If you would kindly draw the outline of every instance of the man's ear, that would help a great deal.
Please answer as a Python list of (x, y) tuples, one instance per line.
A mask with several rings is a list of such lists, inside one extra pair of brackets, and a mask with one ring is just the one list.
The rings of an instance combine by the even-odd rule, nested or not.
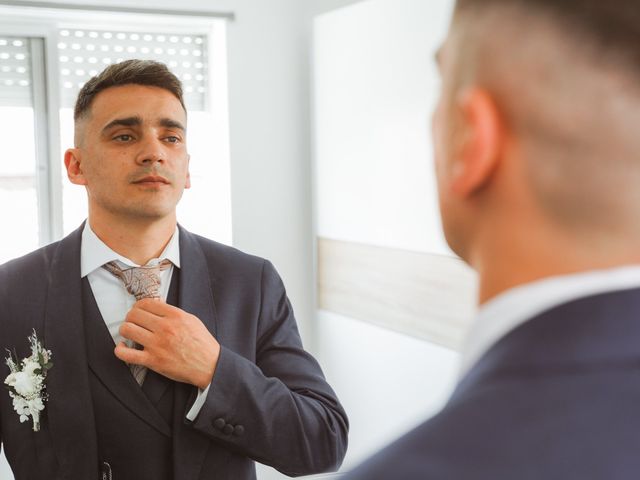
[(64, 158), (64, 163), (67, 171), (67, 175), (71, 183), (79, 185), (86, 185), (87, 183), (82, 169), (80, 148), (73, 148), (65, 151)]
[(472, 195), (488, 185), (494, 172), (498, 166), (503, 143), (505, 139), (501, 116), (493, 99), (487, 91), (477, 88), (471, 88), (461, 92), (457, 99), (457, 105), (459, 122), (456, 161), (452, 169), (451, 185), (454, 192), (464, 198)]

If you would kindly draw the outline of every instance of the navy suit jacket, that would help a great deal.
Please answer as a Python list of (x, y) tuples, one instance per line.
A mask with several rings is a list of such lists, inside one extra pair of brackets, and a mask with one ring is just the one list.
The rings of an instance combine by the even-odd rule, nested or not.
[(573, 301), (541, 314), (518, 327), (496, 343), (464, 378), (440, 413), (373, 457), (345, 478), (351, 480), (473, 479), (478, 480), (564, 480), (570, 479), (633, 480), (640, 478), (640, 289), (602, 294)]
[[(0, 391), (0, 439), (17, 480), (48, 478), (76, 480), (98, 479), (98, 442), (89, 379), (96, 378), (113, 394), (112, 402), (121, 402), (133, 415), (132, 420), (144, 422), (171, 437), (175, 480), (255, 478), (254, 459), (292, 476), (337, 469), (346, 451), (348, 423), (346, 415), (315, 360), (303, 350), (294, 316), (281, 281), (271, 263), (197, 236), (180, 228), (179, 308), (196, 315), (223, 346), (207, 401), (193, 423), (184, 419), (195, 398), (197, 387), (176, 383), (173, 411), (176, 420), (171, 432), (129, 375), (123, 375), (124, 363), (114, 360), (112, 349), (99, 356), (85, 342), (80, 271), (81, 228), (64, 239), (0, 267), (0, 351), (11, 348), (21, 359), (29, 355), (27, 338), (33, 329), (52, 353), (54, 365), (46, 379), (49, 398), (43, 415), (41, 432), (33, 433), (30, 423), (20, 423), (6, 391)], [(7, 367), (1, 365), (0, 381), (9, 373)], [(126, 426), (123, 426), (122, 443), (127, 444)]]

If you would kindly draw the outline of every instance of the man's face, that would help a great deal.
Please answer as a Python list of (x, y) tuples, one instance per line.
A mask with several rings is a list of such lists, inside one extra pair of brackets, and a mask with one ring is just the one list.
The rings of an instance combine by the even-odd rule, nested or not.
[(78, 126), (78, 146), (67, 154), (66, 161), (68, 170), (74, 158), (78, 163), (77, 175), (70, 175), (72, 182), (86, 186), (91, 213), (132, 220), (151, 220), (175, 216), (175, 209), (184, 189), (190, 187), (186, 141), (186, 113), (177, 98), (167, 90), (156, 87), (136, 85), (125, 85), (106, 89), (99, 93), (93, 101), (89, 111)]

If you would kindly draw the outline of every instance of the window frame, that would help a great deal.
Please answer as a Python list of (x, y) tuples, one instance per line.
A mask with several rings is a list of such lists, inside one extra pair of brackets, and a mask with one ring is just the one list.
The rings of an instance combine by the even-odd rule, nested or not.
[(25, 18), (20, 21), (14, 18), (8, 19), (4, 17), (0, 22), (0, 34), (26, 38), (30, 41), (34, 112), (34, 125), (36, 148), (36, 179), (38, 203), (39, 243), (42, 245), (62, 236), (62, 185), (59, 180), (62, 174), (61, 162), (51, 161), (58, 156), (60, 151), (59, 133), (60, 129), (58, 115), (59, 107), (59, 80), (57, 73), (56, 45), (54, 39), (57, 34), (55, 25), (48, 25)]
[[(142, 13), (83, 10), (81, 6), (76, 10), (36, 7), (19, 7), (0, 4), (0, 35), (28, 38), (33, 46), (31, 62), (33, 75), (36, 154), (36, 178), (38, 202), (39, 245), (45, 245), (63, 237), (63, 160), (60, 156), (61, 148), (61, 129), (59, 115), (62, 104), (61, 77), (58, 46), (61, 30), (78, 28), (102, 30), (116, 27), (118, 31), (135, 33), (139, 32), (164, 34), (203, 35), (207, 38), (208, 65), (226, 65), (226, 30), (228, 21), (234, 18), (226, 15), (213, 14), (209, 17), (202, 17), (186, 15), (174, 16), (161, 13)], [(212, 113), (219, 124), (224, 126), (221, 134), (226, 138), (226, 150), (229, 151), (227, 70), (210, 68), (208, 74), (207, 92), (205, 96), (205, 110)], [(101, 18), (100, 22), (95, 20), (97, 13)]]

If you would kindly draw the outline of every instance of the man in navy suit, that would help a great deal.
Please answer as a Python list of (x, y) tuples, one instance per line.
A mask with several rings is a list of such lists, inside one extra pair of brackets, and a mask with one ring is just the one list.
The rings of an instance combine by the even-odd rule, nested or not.
[(572, 479), (633, 480), (640, 476), (640, 133), (640, 6), (633, 0), (457, 0), (449, 35), (436, 56), (442, 78), (442, 92), (432, 121), (440, 205), (446, 237), (451, 248), (478, 272), (480, 309), (463, 353), (462, 377), (449, 401), (439, 413), (347, 475), (348, 480), (411, 479), (561, 480)]
[(133, 60), (110, 66), (81, 89), (75, 109), (75, 147), (66, 151), (65, 162), (70, 182), (86, 187), (89, 200), (89, 220), (67, 238), (0, 267), (0, 350), (9, 349), (20, 359), (30, 356), (28, 338), (33, 330), (52, 355), (53, 366), (46, 376), (47, 400), (41, 413), (39, 432), (16, 413), (8, 392), (0, 392), (0, 439), (16, 480), (61, 479), (166, 480), (255, 479), (254, 459), (292, 476), (337, 469), (346, 451), (348, 423), (346, 415), (315, 360), (302, 347), (293, 312), (278, 274), (269, 262), (195, 235), (176, 225), (176, 204), (190, 183), (186, 142), (186, 117), (180, 81), (161, 63)]

